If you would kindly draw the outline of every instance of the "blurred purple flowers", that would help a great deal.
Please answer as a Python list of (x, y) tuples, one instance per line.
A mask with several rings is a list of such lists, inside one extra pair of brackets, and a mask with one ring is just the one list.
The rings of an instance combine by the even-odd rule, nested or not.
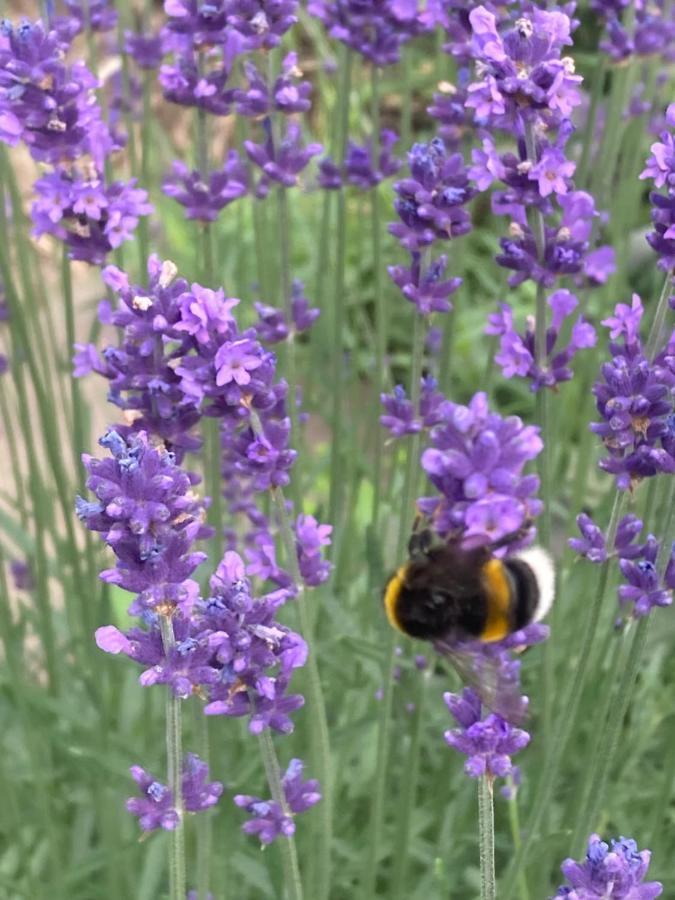
[(644, 882), (652, 853), (648, 850), (638, 851), (636, 842), (632, 839), (623, 837), (611, 841), (611, 848), (597, 833), (590, 836), (585, 860), (579, 863), (567, 858), (560, 868), (571, 886), (562, 886), (551, 900), (601, 900), (610, 896), (619, 900), (651, 900), (661, 895), (663, 888), (659, 882)]
[(594, 346), (597, 340), (595, 329), (580, 316), (575, 319), (567, 346), (554, 352), (559, 335), (565, 320), (570, 317), (578, 305), (577, 297), (565, 289), (555, 291), (546, 299), (552, 313), (546, 336), (546, 360), (537, 364), (535, 358), (535, 318), (528, 318), (527, 329), (523, 335), (515, 331), (513, 323), (513, 312), (508, 303), (500, 303), (500, 312), (490, 315), (486, 333), (500, 336), (500, 349), (495, 359), (506, 379), (518, 375), (529, 379), (531, 391), (536, 391), (544, 387), (554, 388), (558, 383), (570, 380), (574, 376), (569, 364), (579, 350)]
[(266, 800), (246, 795), (236, 795), (233, 800), (237, 806), (247, 811), (251, 817), (241, 828), (245, 833), (258, 836), (263, 845), (268, 845), (280, 836), (291, 837), (295, 831), (294, 815), (306, 811), (320, 801), (321, 795), (318, 782), (314, 779), (303, 781), (302, 776), (304, 765), (300, 759), (292, 759), (281, 781), (284, 798), (284, 806), (273, 800)]
[[(659, 257), (659, 266), (672, 275), (675, 270), (675, 103), (669, 105), (666, 114), (666, 124), (669, 128), (661, 133), (660, 141), (651, 145), (652, 156), (648, 158), (646, 167), (639, 177), (653, 179), (655, 188), (667, 188), (665, 195), (656, 191), (650, 192), (650, 200), (652, 204), (652, 221), (655, 229), (646, 238)], [(675, 33), (675, 23), (672, 29)]]
[(632, 305), (618, 304), (613, 316), (602, 322), (610, 331), (610, 350), (612, 359), (602, 365), (602, 380), (594, 384), (593, 391), (602, 421), (591, 424), (591, 429), (600, 436), (609, 455), (600, 462), (601, 467), (615, 476), (619, 490), (632, 489), (641, 479), (663, 473), (675, 474), (675, 439), (673, 433), (673, 407), (671, 396), (675, 381), (675, 332), (671, 334), (666, 347), (657, 352), (653, 360), (646, 358), (639, 333), (643, 309), (639, 296), (634, 295)]
[(529, 744), (530, 737), (528, 733), (512, 726), (499, 715), (493, 712), (481, 720), (481, 700), (471, 688), (465, 688), (461, 695), (446, 692), (443, 696), (446, 706), (460, 727), (444, 732), (444, 739), (449, 746), (468, 757), (465, 763), (465, 773), (474, 779), (486, 775), (490, 777), (505, 777), (514, 770), (510, 757)]
[[(180, 818), (171, 790), (165, 785), (159, 782), (149, 773), (140, 766), (132, 766), (130, 771), (141, 792), (141, 796), (130, 798), (125, 806), (129, 812), (138, 817), (140, 826), (143, 831), (150, 831), (159, 828), (172, 831), (178, 827)], [(182, 802), (185, 811), (195, 813), (214, 806), (223, 792), (223, 785), (219, 782), (208, 782), (208, 766), (194, 754), (188, 754), (183, 764), (182, 777)]]

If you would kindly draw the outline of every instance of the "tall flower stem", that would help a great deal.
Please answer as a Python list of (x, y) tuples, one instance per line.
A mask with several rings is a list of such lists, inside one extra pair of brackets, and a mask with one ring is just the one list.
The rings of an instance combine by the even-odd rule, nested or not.
[[(535, 416), (540, 428), (543, 445), (542, 450), (537, 459), (537, 467), (540, 480), (540, 492), (543, 508), (538, 525), (538, 539), (544, 548), (549, 549), (551, 540), (551, 503), (552, 497), (550, 471), (550, 456), (551, 434), (549, 411), (549, 393), (543, 385), (535, 396)], [(553, 659), (550, 645), (544, 644), (541, 655), (542, 671), (542, 753), (548, 753), (552, 727)], [(536, 294), (535, 343), (535, 364), (542, 369), (546, 366), (547, 350), (546, 342), (547, 326), (547, 308), (545, 287), (538, 282)], [(538, 260), (543, 264), (545, 253), (545, 228), (543, 215), (539, 209), (531, 208), (528, 212), (528, 218), (535, 242)], [(534, 166), (537, 162), (536, 142), (532, 123), (524, 122), (525, 143), (528, 159)]]
[[(70, 377), (73, 433), (73, 449), (75, 465), (80, 490), (84, 489), (84, 470), (81, 465), (80, 456), (85, 447), (84, 432), (84, 420), (79, 381), (76, 377)], [(76, 337), (75, 330), (75, 315), (70, 262), (67, 248), (64, 244), (62, 260), (62, 286), (65, 310), (66, 338), (66, 364), (69, 364)]]
[(496, 900), (496, 891), (494, 839), (493, 777), (487, 774), (480, 777), (478, 784), (478, 807), (480, 863), (481, 900)]
[[(211, 816), (205, 810), (197, 819), (197, 840), (196, 873), (197, 900), (208, 900), (208, 893), (210, 877), (210, 869), (212, 846)], [(205, 764), (209, 764), (210, 751), (209, 736), (209, 718), (203, 714), (202, 702), (197, 701), (196, 712), (196, 723), (198, 740), (200, 745), (199, 756)]]
[[(393, 684), (392, 672), (394, 664), (397, 635), (392, 629), (386, 645), (385, 662), (382, 673), (384, 685), (378, 720), (378, 735), (376, 755), (376, 769), (372, 808), (368, 853), (361, 893), (363, 900), (371, 900), (375, 895), (377, 867), (384, 823), (385, 803), (393, 698)], [(411, 437), (408, 445), (398, 535), (396, 559), (402, 559), (414, 512), (412, 507), (419, 463), (420, 437), (418, 432)], [(419, 409), (420, 387), (422, 369), (424, 332), (422, 315), (415, 315), (412, 351), (412, 367), (410, 396), (413, 409)]]
[[(581, 852), (589, 829), (595, 824), (599, 810), (603, 802), (609, 774), (615, 758), (623, 724), (632, 699), (652, 614), (640, 618), (635, 629), (628, 654), (616, 652), (615, 658), (617, 663), (606, 679), (609, 685), (616, 684), (612, 703), (607, 705), (606, 716), (598, 721), (605, 723), (596, 742), (596, 752), (586, 780), (586, 795), (582, 794), (582, 802), (573, 841), (573, 852)], [(665, 558), (670, 550), (674, 514), (675, 484), (671, 476), (665, 508), (666, 513), (661, 531), (663, 536), (657, 568), (661, 572), (665, 567)]]
[(417, 791), (420, 759), (420, 749), (425, 719), (425, 702), (430, 673), (428, 669), (418, 675), (417, 689), (415, 695), (415, 710), (410, 742), (404, 765), (406, 775), (402, 802), (399, 808), (398, 828), (394, 845), (394, 865), (391, 883), (392, 900), (401, 900), (405, 895), (405, 885), (410, 843), (410, 829)]
[[(279, 766), (272, 738), (269, 729), (265, 729), (259, 736), (259, 742), (267, 779), (272, 798), (283, 811), (285, 815), (293, 815), (289, 810), (283, 788)], [(289, 900), (303, 900), (303, 890), (294, 837), (292, 835), (280, 837), (280, 842), (285, 879), (286, 895)]]
[[(331, 418), (332, 437), (331, 448), (329, 511), (329, 519), (335, 528), (339, 529), (341, 522), (343, 483), (341, 475), (343, 447), (343, 425), (342, 421), (343, 405), (342, 391), (343, 387), (343, 337), (345, 317), (346, 222), (346, 205), (345, 188), (341, 187), (337, 193), (337, 226), (335, 287), (333, 303), (333, 340), (334, 344), (332, 366), (333, 388), (333, 402)], [(341, 166), (344, 161), (345, 150), (348, 133), (352, 56), (351, 50), (344, 48), (342, 59), (342, 80), (338, 114), (340, 121), (340, 132), (338, 161)]]
[[(384, 303), (381, 252), (381, 229), (379, 187), (376, 183), (371, 192), (371, 216), (373, 271), (373, 284), (375, 304), (375, 361), (376, 367), (373, 423), (379, 420), (380, 396), (385, 386), (385, 358), (387, 343), (387, 323)], [(378, 169), (380, 150), (380, 69), (373, 64), (371, 72), (372, 163), (374, 170)], [(383, 429), (375, 428), (375, 434), (373, 482), (372, 529), (376, 534), (378, 530), (381, 498), (382, 480)]]
[[(312, 647), (312, 624), (297, 556), (296, 544), (282, 489), (276, 486), (271, 492), (286, 556), (286, 564), (298, 591), (295, 601), (298, 609), (301, 631), (310, 648), (306, 667), (308, 679), (308, 704), (314, 712), (311, 721), (311, 736), (314, 761), (322, 788), (321, 826), (318, 860), (319, 879), (316, 900), (325, 900), (329, 896), (331, 872), (332, 820), (332, 804), (333, 776), (325, 705), (315, 653)], [(251, 408), (250, 413), (251, 427), (257, 436), (264, 437), (264, 429), (257, 413)]]
[[(525, 826), (523, 842), (514, 855), (506, 873), (501, 900), (508, 900), (512, 896), (523, 866), (529, 855), (532, 846), (539, 836), (541, 823), (553, 795), (560, 769), (590, 668), (591, 652), (594, 645), (602, 604), (608, 581), (610, 561), (606, 560), (599, 568), (596, 588), (592, 593), (592, 600), (588, 605), (586, 615), (580, 627), (582, 638), (574, 673), (554, 735), (544, 760), (533, 807)], [(607, 546), (613, 545), (619, 521), (626, 501), (625, 492), (616, 492), (607, 535)]]
[[(514, 849), (518, 850), (522, 843), (519, 811), (517, 795), (515, 790), (512, 776), (509, 776), (509, 783), (511, 790), (511, 795), (508, 801), (509, 813), (509, 821)], [(519, 881), (520, 896), (521, 900), (530, 900), (530, 895), (525, 871), (521, 870)]]
[[(286, 322), (291, 330), (287, 341), (283, 347), (282, 357), (284, 374), (288, 385), (288, 406), (291, 423), (291, 432), (296, 442), (301, 440), (301, 431), (299, 426), (297, 400), (297, 379), (296, 348), (293, 331), (291, 271), (291, 224), (287, 190), (285, 186), (280, 185), (277, 189), (277, 208), (280, 242), (280, 274), (281, 304)], [(298, 513), (301, 512), (302, 482), (302, 474), (301, 469), (296, 461), (295, 476), (290, 485), (290, 491)], [(304, 454), (300, 453), (300, 460)]]
[[(166, 743), (168, 780), (174, 799), (174, 804), (178, 817), (176, 828), (170, 833), (169, 852), (169, 864), (170, 900), (184, 900), (186, 893), (185, 845), (184, 830), (184, 813), (181, 776), (182, 758), (182, 712), (181, 701), (167, 687), (166, 716)], [(159, 615), (159, 621), (164, 651), (167, 656), (176, 644), (171, 618), (166, 615)]]

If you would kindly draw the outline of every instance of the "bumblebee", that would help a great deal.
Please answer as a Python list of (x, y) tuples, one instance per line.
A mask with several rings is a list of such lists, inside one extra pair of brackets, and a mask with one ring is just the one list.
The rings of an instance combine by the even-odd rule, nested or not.
[(469, 549), (463, 548), (459, 541), (438, 543), (427, 528), (412, 533), (409, 545), (409, 558), (387, 582), (384, 592), (385, 612), (391, 625), (408, 636), (450, 645), (465, 641), (496, 642), (544, 617), (552, 605), (554, 594), (554, 568), (549, 556), (542, 548), (532, 547), (502, 558), (495, 556), (496, 551), (523, 537), (528, 528), (509, 534), (490, 544)]

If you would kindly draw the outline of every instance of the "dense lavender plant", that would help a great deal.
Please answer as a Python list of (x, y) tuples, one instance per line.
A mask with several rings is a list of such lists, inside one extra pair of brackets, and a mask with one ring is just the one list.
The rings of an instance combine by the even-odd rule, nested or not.
[(552, 900), (599, 900), (606, 897), (615, 897), (619, 900), (651, 900), (661, 895), (663, 888), (659, 882), (644, 882), (652, 853), (648, 850), (638, 851), (636, 842), (628, 837), (611, 841), (611, 847), (596, 834), (590, 836), (585, 860), (580, 864), (569, 858), (560, 867), (570, 886), (561, 886)]

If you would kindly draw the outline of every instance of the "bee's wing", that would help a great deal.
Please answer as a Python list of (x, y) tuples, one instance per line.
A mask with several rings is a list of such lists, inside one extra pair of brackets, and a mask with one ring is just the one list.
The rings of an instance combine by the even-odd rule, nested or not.
[(497, 714), (514, 726), (523, 725), (528, 713), (528, 699), (521, 695), (517, 675), (517, 662), (513, 661), (505, 664), (497, 658), (488, 657), (480, 653), (460, 649), (443, 641), (435, 641), (434, 645), (438, 652), (449, 661), (464, 683), (476, 692), (485, 706), (491, 711)]

